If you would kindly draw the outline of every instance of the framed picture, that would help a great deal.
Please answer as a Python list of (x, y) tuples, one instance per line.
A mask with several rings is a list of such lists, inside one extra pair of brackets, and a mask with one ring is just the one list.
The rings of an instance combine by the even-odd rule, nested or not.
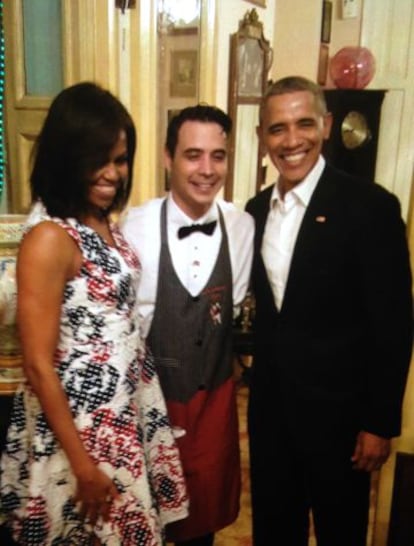
[(266, 0), (244, 0), (252, 4), (254, 4), (261, 7), (266, 7)]
[(326, 44), (321, 44), (320, 47), (317, 82), (318, 81), (319, 85), (325, 85), (326, 83), (328, 70), (329, 58), (329, 46)]
[(331, 32), (332, 10), (332, 2), (329, 0), (324, 0), (323, 3), (322, 17), (321, 34), (321, 43), (330, 43)]
[(170, 76), (170, 97), (196, 97), (197, 92), (198, 58), (198, 50), (171, 50), (171, 61), (170, 65), (171, 69)]
[(237, 55), (238, 69), (238, 95), (246, 97), (255, 97), (260, 98), (263, 93), (263, 84), (264, 58), (263, 51), (257, 39), (252, 38), (248, 38), (239, 42)]

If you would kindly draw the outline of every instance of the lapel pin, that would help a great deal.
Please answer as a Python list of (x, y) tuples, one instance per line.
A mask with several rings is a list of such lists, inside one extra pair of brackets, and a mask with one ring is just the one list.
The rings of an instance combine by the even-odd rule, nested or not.
[(326, 221), (326, 216), (317, 216), (316, 218), (316, 222), (321, 223), (325, 223)]

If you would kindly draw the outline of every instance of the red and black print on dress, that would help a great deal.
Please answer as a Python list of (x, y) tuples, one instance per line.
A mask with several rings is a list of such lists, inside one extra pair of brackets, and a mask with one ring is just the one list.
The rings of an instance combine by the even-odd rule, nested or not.
[(109, 247), (96, 232), (72, 219), (65, 221), (52, 219), (66, 230), (79, 246), (84, 258), (80, 273), (66, 285), (62, 307), (59, 344), (55, 356), (55, 365), (72, 410), (75, 424), (90, 456), (115, 482), (121, 494), (112, 506), (109, 522), (99, 520), (93, 528), (82, 520), (73, 500), (76, 488), (76, 482), (64, 453), (48, 425), (37, 398), (27, 383), (23, 383), (16, 394), (6, 447), (1, 460), (0, 498), (2, 515), (12, 530), (14, 538), (20, 545), (89, 545), (93, 532), (106, 546), (161, 546), (163, 539), (163, 525), (187, 516), (187, 500), (182, 471), (154, 366), (141, 338), (135, 306), (135, 288), (140, 272), (140, 263), (115, 226), (111, 226), (116, 248)]

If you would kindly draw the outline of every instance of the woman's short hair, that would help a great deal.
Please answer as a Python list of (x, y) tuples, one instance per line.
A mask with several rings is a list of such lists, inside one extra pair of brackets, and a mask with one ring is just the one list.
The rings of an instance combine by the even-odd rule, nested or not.
[(91, 174), (107, 162), (111, 151), (117, 142), (121, 131), (125, 131), (127, 139), (127, 148), (129, 173), (128, 178), (120, 187), (108, 212), (121, 210), (126, 205), (131, 189), (136, 141), (136, 133), (132, 118), (120, 101), (108, 91), (91, 82), (81, 82), (65, 89), (56, 96), (51, 105), (33, 150), (33, 166), (30, 179), (32, 200), (41, 199), (50, 215), (63, 218), (72, 217), (78, 218), (88, 211), (88, 190)]

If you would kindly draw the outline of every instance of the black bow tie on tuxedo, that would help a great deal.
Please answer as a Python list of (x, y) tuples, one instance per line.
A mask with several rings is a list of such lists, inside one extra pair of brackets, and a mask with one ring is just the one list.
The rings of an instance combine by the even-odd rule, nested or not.
[(216, 226), (217, 222), (216, 220), (211, 222), (203, 224), (195, 224), (187, 226), (183, 226), (178, 229), (178, 239), (182, 239), (194, 232), (199, 231), (207, 235), (212, 235)]

